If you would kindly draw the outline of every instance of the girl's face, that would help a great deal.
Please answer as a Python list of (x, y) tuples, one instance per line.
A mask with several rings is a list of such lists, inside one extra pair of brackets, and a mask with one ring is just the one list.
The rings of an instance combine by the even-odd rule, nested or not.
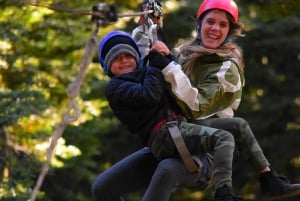
[(137, 66), (136, 60), (135, 59), (132, 55), (125, 53), (121, 53), (113, 60), (111, 65), (110, 68), (111, 72), (115, 75), (118, 75), (131, 72), (135, 70)]
[(202, 42), (204, 47), (212, 49), (219, 47), (224, 41), (226, 38), (229, 32), (230, 24), (225, 12), (220, 10), (210, 10), (204, 17), (202, 21), (201, 30), (201, 36)]

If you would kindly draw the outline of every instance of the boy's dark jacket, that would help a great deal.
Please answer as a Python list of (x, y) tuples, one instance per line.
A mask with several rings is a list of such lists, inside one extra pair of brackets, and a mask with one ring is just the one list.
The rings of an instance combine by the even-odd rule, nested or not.
[(106, 87), (106, 96), (111, 108), (118, 119), (127, 126), (129, 130), (133, 133), (139, 134), (143, 141), (146, 143), (149, 136), (154, 126), (159, 122), (167, 118), (167, 109), (169, 108), (174, 112), (182, 114), (180, 109), (172, 98), (167, 90), (166, 85), (160, 70), (149, 66), (147, 66), (136, 71), (112, 77), (107, 86)]

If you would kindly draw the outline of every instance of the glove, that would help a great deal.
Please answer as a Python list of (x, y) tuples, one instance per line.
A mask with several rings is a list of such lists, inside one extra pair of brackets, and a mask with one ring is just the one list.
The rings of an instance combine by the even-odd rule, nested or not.
[(151, 50), (149, 53), (149, 65), (153, 67), (158, 68), (160, 70), (161, 70), (167, 66), (170, 62), (170, 60), (166, 57), (161, 54), (157, 51)]
[(166, 57), (168, 58), (170, 62), (173, 61), (177, 63), (178, 63), (178, 60), (177, 59), (173, 54), (169, 53)]

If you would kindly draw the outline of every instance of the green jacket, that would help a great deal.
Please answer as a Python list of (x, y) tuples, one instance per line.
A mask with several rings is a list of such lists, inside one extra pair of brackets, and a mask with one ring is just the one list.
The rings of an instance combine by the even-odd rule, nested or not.
[(210, 55), (206, 55), (198, 58), (191, 74), (192, 74), (195, 81), (191, 81), (182, 70), (180, 65), (174, 62), (170, 63), (167, 67), (162, 70), (165, 80), (170, 84), (170, 88), (178, 103), (187, 117), (191, 119), (201, 119), (206, 118), (215, 114), (220, 117), (233, 117), (233, 110), (237, 109), (241, 101), (242, 89), (244, 82), (244, 74), (239, 70), (238, 63), (232, 58), (216, 55), (218, 54), (212, 54)]

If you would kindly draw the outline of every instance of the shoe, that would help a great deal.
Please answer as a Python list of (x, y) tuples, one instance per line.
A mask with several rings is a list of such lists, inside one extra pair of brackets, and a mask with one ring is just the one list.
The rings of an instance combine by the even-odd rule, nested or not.
[(300, 194), (300, 184), (291, 184), (286, 177), (278, 176), (278, 174), (273, 170), (271, 170), (271, 171), (263, 173), (260, 175), (259, 179), (261, 187), (261, 191), (263, 195), (264, 199), (264, 201), (270, 201), (289, 197), (294, 196)]
[(234, 195), (232, 189), (233, 188), (227, 187), (226, 185), (222, 187), (217, 189), (215, 195), (215, 200), (213, 201), (242, 201), (242, 198)]

